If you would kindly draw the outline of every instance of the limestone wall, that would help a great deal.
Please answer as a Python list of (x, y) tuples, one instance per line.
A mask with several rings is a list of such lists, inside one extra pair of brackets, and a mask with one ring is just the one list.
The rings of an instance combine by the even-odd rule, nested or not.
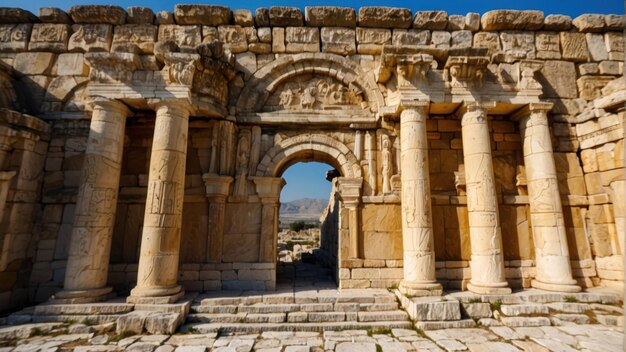
[[(35, 227), (23, 230), (37, 240), (22, 258), (34, 264), (25, 266), (28, 283), (12, 281), (0, 293), (28, 286), (30, 300), (43, 301), (62, 287), (91, 112), (88, 83), (98, 79), (99, 69), (88, 53), (121, 52), (138, 55), (133, 81), (164, 80), (164, 56), (169, 53), (191, 53), (200, 43), (224, 43), (213, 47), (215, 56), (231, 53), (236, 71), (228, 85), (204, 86), (211, 96), (225, 96), (226, 105), (214, 109), (221, 112), (191, 117), (188, 147), (179, 281), (190, 291), (230, 287), (270, 288), (274, 270), (268, 261), (257, 263), (262, 252), (262, 203), (252, 180), (246, 183), (243, 197), (231, 189), (225, 208), (225, 235), (219, 264), (210, 261), (208, 202), (202, 175), (212, 172), (211, 153), (216, 143), (229, 151), (219, 158), (219, 175), (236, 177), (238, 133), (260, 126), (257, 162), (249, 176), (277, 176), (292, 163), (305, 160), (323, 161), (363, 178), (359, 220), (362, 225), (360, 259), (351, 261), (346, 255), (348, 212), (333, 212), (328, 222), (341, 226), (326, 248), (336, 250), (342, 287), (389, 286), (403, 277), (399, 198), (383, 194), (382, 135), (391, 140), (392, 191), (397, 193), (399, 124), (381, 120), (375, 96), (388, 100), (388, 86), (377, 84), (377, 92), (349, 98), (364, 116), (345, 111), (316, 119), (309, 116), (259, 123), (243, 111), (247, 104), (238, 100), (259, 86), (262, 76), (299, 54), (310, 53), (309, 62), (344, 59), (365, 73), (361, 79), (373, 82), (385, 46), (419, 47), (433, 55), (434, 85), (448, 72), (444, 65), (450, 49), (487, 48), (490, 58), (485, 79), (509, 85), (521, 84), (520, 67), (522, 60), (537, 60), (542, 64), (536, 76), (543, 89), (541, 99), (555, 104), (549, 115), (572, 267), (576, 279), (584, 286), (609, 284), (620, 285), (623, 275), (624, 229), (619, 220), (624, 218), (623, 105), (624, 15), (583, 15), (575, 19), (533, 11), (492, 11), (485, 14), (450, 15), (440, 11), (412, 12), (407, 9), (364, 7), (359, 9), (311, 7), (304, 10), (283, 7), (261, 8), (254, 12), (204, 5), (177, 5), (173, 12), (154, 12), (144, 8), (123, 9), (112, 6), (77, 6), (67, 13), (53, 8), (42, 9), (38, 17), (23, 10), (0, 8), (0, 62), (11, 69), (7, 85), (15, 92), (7, 107), (39, 117), (49, 125), (51, 134), (43, 169), (43, 187), (37, 198)], [(470, 256), (460, 118), (446, 110), (431, 110), (427, 121), (437, 278), (451, 288), (464, 288), (470, 277)], [(495, 113), (489, 125), (499, 206), (507, 280), (514, 287), (528, 287), (535, 274), (533, 243), (519, 124), (511, 120), (511, 113)], [(109, 280), (121, 293), (131, 288), (136, 278), (155, 112), (128, 98), (136, 115), (128, 118)], [(258, 110), (272, 114), (280, 97), (273, 96)], [(4, 241), (3, 252), (24, 252), (24, 246)], [(312, 154), (301, 152), (307, 139), (316, 149)], [(296, 152), (296, 157), (286, 159), (283, 151)], [(274, 112), (275, 120), (287, 115)]]

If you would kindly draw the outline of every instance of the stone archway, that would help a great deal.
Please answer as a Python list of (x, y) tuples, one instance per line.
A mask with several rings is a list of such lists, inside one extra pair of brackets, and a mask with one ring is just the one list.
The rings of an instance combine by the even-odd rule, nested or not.
[(362, 177), (362, 171), (357, 159), (347, 146), (334, 138), (321, 134), (313, 134), (308, 133), (285, 139), (272, 147), (262, 158), (256, 170), (256, 176), (269, 177), (279, 177), (290, 166), (301, 161), (317, 161), (324, 162), (334, 167), (341, 172), (343, 177), (354, 178), (358, 178)]

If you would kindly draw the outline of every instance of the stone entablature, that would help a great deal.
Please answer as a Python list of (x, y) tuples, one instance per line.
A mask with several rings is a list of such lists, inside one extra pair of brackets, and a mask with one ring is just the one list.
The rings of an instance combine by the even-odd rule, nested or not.
[[(24, 237), (2, 232), (0, 278), (17, 276), (12, 263), (24, 263), (29, 283), (0, 285), (0, 303), (14, 302), (27, 291), (32, 302), (54, 298), (76, 302), (104, 299), (113, 289), (137, 303), (173, 302), (187, 290), (276, 289), (275, 239), (282, 172), (299, 161), (324, 161), (339, 171), (324, 225), (329, 262), (336, 264), (339, 288), (398, 287), (410, 295), (439, 295), (442, 289), (469, 289), (478, 293), (506, 294), (511, 288), (532, 287), (569, 292), (596, 285), (623, 285), (624, 182), (623, 133), (625, 91), (623, 80), (624, 15), (544, 16), (543, 12), (500, 10), (462, 15), (384, 7), (341, 8), (331, 7), (273, 7), (252, 12), (211, 5), (177, 5), (173, 12), (111, 6), (73, 6), (68, 12), (44, 7), (38, 17), (19, 9), (0, 8), (0, 106), (12, 110), (7, 116), (23, 116), (11, 124), (25, 142), (34, 135), (39, 170), (31, 176), (44, 182), (28, 199), (35, 227), (19, 229)], [(9, 174), (0, 174), (0, 202), (6, 197), (5, 215), (11, 208), (13, 184), (7, 189)], [(31, 171), (12, 159), (8, 172)], [(37, 239), (29, 250), (26, 239)]]

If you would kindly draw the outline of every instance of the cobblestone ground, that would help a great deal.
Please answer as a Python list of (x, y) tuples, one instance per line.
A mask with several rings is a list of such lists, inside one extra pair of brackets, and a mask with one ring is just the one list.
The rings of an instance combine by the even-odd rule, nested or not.
[[(316, 332), (264, 332), (260, 334), (230, 335), (205, 334), (121, 336), (106, 334), (79, 333), (69, 334), (66, 327), (54, 329), (44, 336), (38, 334), (35, 328), (35, 336), (25, 339), (0, 342), (0, 352), (51, 352), (70, 351), (85, 352), (126, 351), (149, 352), (247, 352), (251, 351), (266, 352), (322, 352), (326, 351), (353, 352), (452, 351), (500, 352), (519, 351), (530, 351), (535, 352), (552, 351), (556, 352), (585, 351), (618, 352), (623, 350), (623, 335), (620, 328), (597, 325), (572, 325), (556, 327), (521, 327), (517, 328), (499, 327), (436, 330), (423, 332), (414, 330), (396, 329), (385, 331), (370, 331), (360, 330)], [(69, 331), (80, 331), (80, 324), (75, 324)]]

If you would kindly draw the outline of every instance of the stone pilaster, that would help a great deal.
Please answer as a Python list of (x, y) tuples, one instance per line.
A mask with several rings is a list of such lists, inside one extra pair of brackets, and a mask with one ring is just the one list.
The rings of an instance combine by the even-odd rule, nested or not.
[(431, 205), (428, 154), (428, 146), (426, 128), (426, 120), (428, 116), (428, 102), (413, 102), (400, 113), (401, 163), (401, 175), (402, 225), (404, 260), (404, 278), (400, 287), (401, 291), (407, 294), (418, 296), (433, 295), (439, 295), (443, 292), (441, 285), (437, 282), (435, 274), (435, 260)]
[(481, 294), (507, 294), (512, 292), (505, 278), (504, 269), (501, 229), (498, 210), (498, 201), (494, 174), (486, 105), (472, 102), (462, 116), (462, 134), (468, 214), (470, 228), (471, 256), (471, 280), (467, 287), (470, 291)]
[(262, 205), (261, 233), (259, 251), (259, 262), (276, 262), (276, 251), (278, 228), (278, 211), (280, 203), (279, 199), (282, 188), (285, 184), (285, 180), (280, 177), (251, 177), (256, 186), (257, 193), (261, 201)]
[(185, 101), (163, 100), (156, 104), (156, 118), (150, 164), (147, 195), (137, 280), (137, 285), (131, 292), (128, 303), (174, 303), (183, 293), (181, 286), (177, 284), (183, 203), (188, 130), (189, 105)]
[(94, 108), (91, 119), (89, 135), (86, 148), (72, 231), (63, 291), (56, 294), (53, 298), (77, 302), (93, 302), (105, 299), (112, 289), (106, 286), (108, 277), (109, 261), (118, 195), (126, 118), (131, 113), (123, 103), (113, 100), (97, 99), (94, 103)]
[(348, 230), (349, 236), (348, 253), (349, 259), (355, 259), (360, 258), (362, 244), (360, 239), (359, 232), (360, 227), (359, 224), (361, 195), (363, 180), (362, 178), (352, 178), (340, 177), (338, 180), (338, 189), (342, 207), (348, 210)]
[(224, 228), (225, 203), (229, 192), (230, 185), (233, 181), (233, 178), (228, 176), (221, 176), (214, 174), (204, 174), (203, 179), (206, 189), (206, 194), (209, 204), (208, 234), (207, 249), (207, 262), (220, 263), (222, 259)]
[(537, 273), (535, 279), (531, 283), (533, 287), (545, 290), (567, 292), (577, 292), (581, 290), (572, 276), (562, 207), (547, 115), (552, 106), (552, 103), (531, 103), (520, 120), (520, 127), (523, 143), (523, 152), (526, 174), (536, 261)]

